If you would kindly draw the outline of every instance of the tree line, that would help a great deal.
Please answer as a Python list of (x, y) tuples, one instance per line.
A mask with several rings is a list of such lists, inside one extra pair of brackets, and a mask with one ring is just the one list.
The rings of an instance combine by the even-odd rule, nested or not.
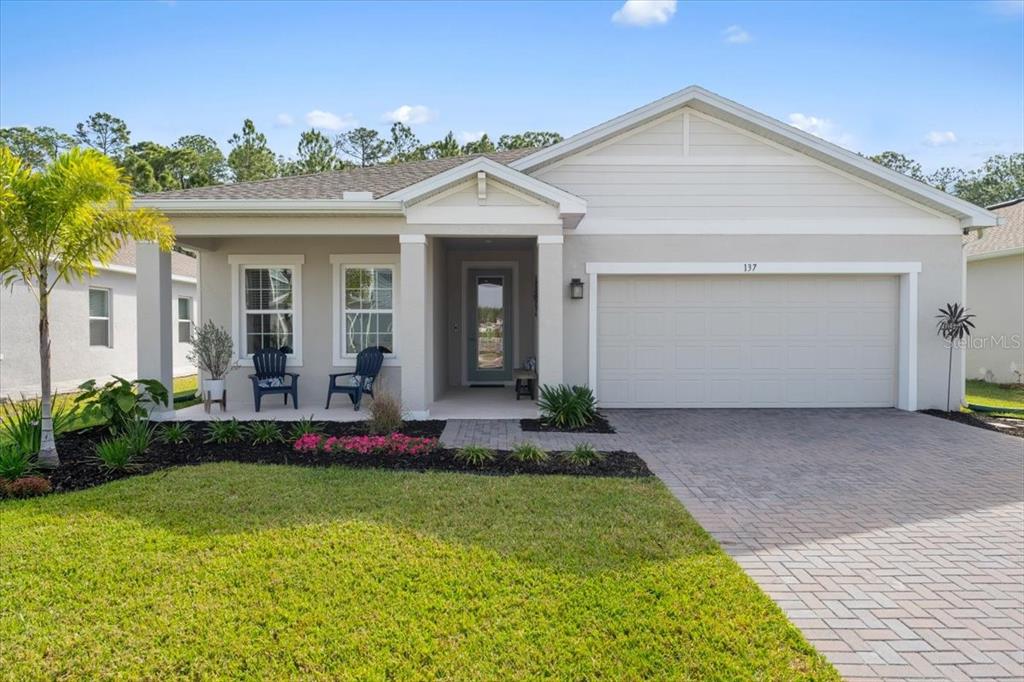
[[(486, 133), (480, 139), (460, 145), (452, 131), (434, 142), (422, 143), (409, 126), (397, 121), (385, 133), (362, 126), (331, 137), (316, 128), (301, 132), (294, 157), (277, 156), (251, 119), (244, 119), (241, 130), (229, 137), (226, 157), (214, 138), (199, 134), (184, 135), (169, 146), (150, 141), (132, 142), (129, 128), (123, 120), (104, 112), (97, 112), (78, 124), (70, 134), (47, 127), (16, 127), (0, 129), (0, 144), (11, 149), (27, 165), (40, 170), (62, 151), (79, 146), (93, 148), (112, 159), (122, 169), (135, 193), (142, 193), (305, 174), (523, 148), (545, 147), (563, 140), (557, 132), (537, 131), (501, 135), (495, 143)], [(1024, 196), (1024, 153), (991, 156), (980, 168), (969, 170), (948, 166), (926, 175), (919, 163), (896, 151), (886, 151), (866, 158), (982, 207)]]
[(125, 175), (135, 194), (273, 178), (387, 164), (551, 145), (564, 139), (557, 132), (533, 131), (503, 135), (495, 142), (485, 133), (480, 139), (460, 145), (452, 131), (439, 140), (423, 144), (408, 125), (396, 121), (386, 133), (362, 126), (332, 137), (315, 128), (300, 133), (295, 157), (276, 155), (251, 119), (245, 119), (240, 130), (228, 139), (229, 152), (225, 155), (214, 138), (199, 134), (184, 135), (169, 146), (150, 141), (131, 142), (131, 133), (124, 120), (105, 112), (97, 112), (78, 124), (72, 132), (66, 133), (45, 126), (0, 128), (0, 145), (7, 147), (27, 166), (40, 171), (62, 152), (75, 147), (93, 148), (113, 160)]

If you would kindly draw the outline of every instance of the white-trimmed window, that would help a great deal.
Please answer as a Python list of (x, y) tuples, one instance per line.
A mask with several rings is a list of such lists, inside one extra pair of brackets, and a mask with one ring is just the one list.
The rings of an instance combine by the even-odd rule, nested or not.
[(193, 315), (193, 299), (190, 297), (177, 297), (177, 316), (178, 338), (179, 343), (186, 343), (190, 342), (192, 337)]
[(229, 256), (233, 274), (233, 336), (239, 361), (248, 364), (256, 351), (267, 348), (284, 350), (290, 356), (289, 365), (301, 365), (301, 266), (304, 260), (302, 256), (241, 256)]
[(398, 254), (332, 255), (334, 300), (334, 361), (336, 365), (347, 365), (352, 363), (360, 351), (368, 347), (378, 346), (387, 349), (385, 358), (394, 358), (397, 353), (397, 321), (399, 282), (398, 271)]
[(112, 347), (111, 302), (111, 289), (90, 287), (88, 291), (89, 301), (89, 346), (94, 347)]

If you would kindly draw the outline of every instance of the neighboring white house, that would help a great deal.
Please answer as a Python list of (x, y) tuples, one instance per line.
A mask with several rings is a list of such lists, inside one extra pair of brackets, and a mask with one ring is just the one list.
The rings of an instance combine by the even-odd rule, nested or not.
[[(122, 248), (108, 266), (99, 268), (95, 276), (73, 284), (59, 283), (51, 296), (50, 307), (52, 382), (55, 391), (67, 391), (92, 378), (105, 380), (114, 375), (132, 378), (136, 377), (138, 332), (137, 323), (135, 243), (129, 243)], [(39, 394), (38, 303), (22, 281), (0, 291), (0, 397)], [(191, 330), (198, 313), (196, 258), (176, 252), (171, 255), (171, 287), (167, 295), (171, 310), (173, 375), (195, 373), (186, 358)]]
[(967, 377), (1002, 383), (1022, 382), (1024, 370), (1024, 197), (989, 207), (991, 211), (1005, 220), (1005, 224), (974, 232), (965, 238), (964, 247), (967, 263), (967, 301), (970, 311), (976, 315), (976, 328), (967, 350)]
[[(948, 353), (935, 334), (934, 310), (962, 297), (962, 231), (996, 225), (995, 215), (699, 87), (690, 87), (546, 148), (452, 158), (160, 193), (140, 198), (137, 204), (161, 209), (170, 217), (179, 242), (199, 251), (202, 315), (232, 331), (241, 365), (260, 347), (288, 347), (290, 368), (301, 374), (300, 405), (319, 406), (326, 396), (327, 374), (353, 367), (356, 353), (369, 344), (391, 348), (384, 381), (411, 413), (423, 417), (472, 385), (508, 383), (512, 369), (535, 357), (541, 384), (589, 384), (607, 407), (944, 407)], [(139, 282), (161, 306), (153, 320), (169, 316), (169, 259), (140, 244)], [(154, 350), (140, 369), (149, 377), (167, 376), (174, 342), (170, 329), (155, 323), (139, 327), (141, 340)], [(249, 383), (243, 370), (228, 377), (234, 406), (250, 408)]]

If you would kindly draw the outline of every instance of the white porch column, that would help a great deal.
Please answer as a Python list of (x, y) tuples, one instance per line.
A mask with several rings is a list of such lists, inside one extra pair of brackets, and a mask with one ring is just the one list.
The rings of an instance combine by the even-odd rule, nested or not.
[(429, 417), (427, 390), (427, 346), (426, 342), (427, 326), (427, 289), (426, 236), (420, 234), (400, 235), (400, 317), (398, 321), (399, 346), (398, 353), (401, 366), (401, 397), (403, 408), (415, 418)]
[(565, 290), (563, 279), (563, 237), (559, 235), (543, 235), (537, 237), (537, 289), (538, 303), (537, 326), (537, 346), (538, 386), (563, 383), (563, 305)]
[(137, 378), (158, 380), (167, 388), (169, 396), (169, 406), (157, 408), (153, 413), (173, 411), (173, 347), (171, 257), (170, 252), (162, 251), (156, 243), (139, 241), (136, 245), (137, 352)]

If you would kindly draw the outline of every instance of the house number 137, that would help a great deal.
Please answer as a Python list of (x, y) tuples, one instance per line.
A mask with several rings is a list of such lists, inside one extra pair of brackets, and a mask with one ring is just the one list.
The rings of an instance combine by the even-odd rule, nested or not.
[(754, 272), (757, 268), (757, 263), (743, 263), (743, 272), (747, 273)]

